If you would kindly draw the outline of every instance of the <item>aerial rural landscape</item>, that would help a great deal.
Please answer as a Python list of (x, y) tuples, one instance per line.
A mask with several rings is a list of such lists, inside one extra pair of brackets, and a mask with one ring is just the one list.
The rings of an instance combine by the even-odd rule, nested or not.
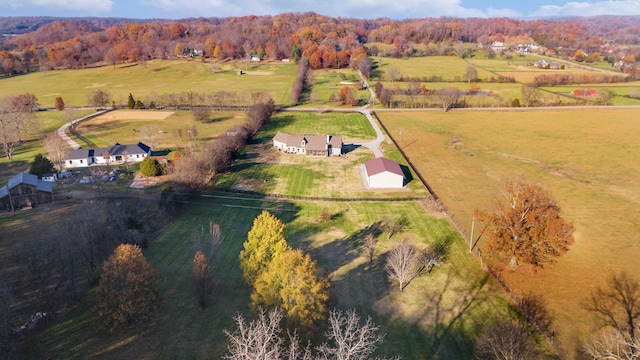
[(211, 14), (188, 1), (182, 8), (147, 4), (147, 13), (115, 0), (79, 8), (0, 5), (8, 14), (0, 19), (0, 359), (637, 359), (640, 355), (640, 161), (640, 6), (634, 1), (613, 1), (608, 13), (598, 2), (588, 2), (579, 10), (555, 0), (535, 8), (477, 10), (458, 1), (454, 7), (414, 13), (402, 4), (380, 14), (357, 6), (339, 14), (330, 10), (229, 5)]

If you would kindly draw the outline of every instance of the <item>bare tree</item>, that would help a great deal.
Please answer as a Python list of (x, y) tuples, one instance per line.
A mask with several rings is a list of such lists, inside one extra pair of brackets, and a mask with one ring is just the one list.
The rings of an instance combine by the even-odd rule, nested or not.
[(65, 156), (65, 152), (68, 146), (64, 140), (56, 133), (50, 133), (45, 137), (43, 141), (43, 145), (47, 152), (49, 157), (59, 172), (64, 166)]
[(142, 135), (145, 142), (153, 149), (156, 147), (156, 143), (159, 130), (158, 125), (154, 123), (153, 124), (145, 125), (141, 127), (140, 131)]
[(523, 85), (522, 88), (522, 96), (525, 107), (528, 107), (534, 103), (540, 98), (541, 94), (539, 89), (534, 85), (530, 84), (528, 85)]
[(373, 263), (374, 258), (376, 249), (377, 242), (377, 238), (372, 234), (367, 234), (364, 239), (364, 249), (371, 264), (372, 263)]
[(633, 354), (635, 359), (639, 354), (640, 348), (637, 347), (639, 341), (636, 333), (640, 327), (640, 282), (626, 273), (622, 272), (611, 277), (605, 287), (598, 287), (590, 296), (587, 300), (586, 306), (587, 310), (591, 311), (598, 319), (603, 327), (610, 327), (615, 331), (619, 333), (618, 337), (624, 339), (624, 346), (630, 346), (629, 351)]
[(464, 79), (469, 83), (472, 81), (476, 80), (478, 77), (478, 73), (476, 69), (472, 65), (468, 65), (465, 72), (463, 75), (463, 79)]
[(390, 239), (393, 235), (403, 231), (407, 225), (407, 221), (406, 217), (400, 216), (402, 217), (392, 217), (385, 214), (382, 217), (380, 224), (380, 231), (387, 233), (387, 239)]
[(449, 111), (457, 102), (459, 98), (459, 90), (453, 87), (444, 88), (436, 91), (436, 95), (441, 102), (444, 110)]
[(390, 80), (394, 82), (400, 79), (402, 75), (400, 71), (397, 67), (393, 66), (388, 69), (387, 68), (386, 74), (389, 78)]
[(372, 355), (375, 351), (378, 345), (382, 343), (384, 336), (378, 333), (380, 327), (375, 325), (369, 316), (363, 325), (360, 322), (360, 318), (355, 311), (352, 309), (344, 312), (337, 310), (331, 311), (329, 318), (329, 330), (325, 335), (328, 341), (317, 348), (318, 354), (318, 359), (334, 360), (365, 359)]
[(99, 107), (104, 107), (108, 105), (111, 99), (111, 95), (107, 92), (103, 90), (99, 89), (95, 89), (88, 97), (89, 103), (94, 107), (98, 108)]
[(219, 246), (221, 242), (221, 230), (220, 226), (212, 221), (209, 221), (209, 238), (210, 242), (209, 247), (209, 262), (212, 263), (217, 252)]
[(487, 360), (491, 359), (514, 360), (536, 359), (540, 357), (540, 351), (536, 345), (531, 332), (526, 323), (509, 320), (504, 321), (500, 321), (488, 327), (479, 337), (475, 345), (474, 354), (476, 359)]
[(588, 343), (583, 346), (583, 351), (594, 360), (606, 359), (615, 360), (637, 360), (637, 350), (640, 349), (640, 340), (635, 338), (635, 342), (633, 342), (621, 332), (614, 329), (603, 329), (599, 335), (592, 337)]
[(15, 115), (12, 108), (12, 98), (10, 95), (0, 99), (0, 138), (6, 158), (12, 160), (14, 148), (20, 144), (20, 137), (19, 132), (16, 128), (14, 120)]
[(421, 273), (424, 268), (421, 263), (419, 251), (405, 239), (390, 250), (387, 256), (386, 267), (386, 271), (391, 279), (398, 281), (401, 292), (407, 284)]
[(236, 328), (233, 332), (226, 330), (224, 332), (228, 339), (228, 354), (223, 357), (224, 359), (237, 360), (247, 360), (268, 359), (311, 360), (310, 348), (300, 348), (298, 339), (296, 335), (290, 335), (290, 346), (287, 348), (280, 337), (281, 329), (280, 323), (283, 317), (282, 310), (277, 308), (267, 312), (263, 309), (259, 310), (257, 319), (248, 323), (245, 322), (244, 317), (240, 314), (234, 317)]

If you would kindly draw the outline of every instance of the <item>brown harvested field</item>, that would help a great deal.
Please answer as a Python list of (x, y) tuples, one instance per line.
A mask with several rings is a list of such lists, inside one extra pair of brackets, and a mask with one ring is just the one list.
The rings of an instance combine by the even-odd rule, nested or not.
[(546, 299), (553, 314), (557, 345), (563, 357), (576, 358), (584, 341), (595, 329), (593, 318), (581, 305), (586, 296), (612, 273), (625, 270), (632, 274), (640, 274), (637, 255), (640, 250), (640, 198), (640, 122), (637, 109), (577, 109), (516, 111), (386, 112), (379, 112), (380, 119), (397, 140), (402, 129), (403, 149), (425, 177), (459, 224), (468, 232), (471, 224), (471, 215), (474, 208), (489, 208), (492, 197), (498, 195), (504, 178), (519, 177), (538, 182), (548, 189), (561, 207), (563, 216), (574, 222), (576, 241), (568, 253), (555, 263), (535, 272), (528, 270), (502, 273), (510, 287), (518, 294), (533, 291)]
[(98, 120), (123, 120), (127, 119), (150, 120), (163, 120), (169, 117), (174, 114), (174, 111), (156, 111), (134, 110), (117, 110), (102, 115), (96, 118)]

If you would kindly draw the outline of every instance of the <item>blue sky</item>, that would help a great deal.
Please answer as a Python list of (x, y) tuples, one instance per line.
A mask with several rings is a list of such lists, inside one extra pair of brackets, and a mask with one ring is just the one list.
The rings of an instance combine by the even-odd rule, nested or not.
[(0, 0), (0, 16), (57, 16), (74, 17), (85, 16), (176, 19), (188, 17), (218, 17), (252, 15), (266, 15), (287, 12), (301, 12), (312, 11), (329, 16), (338, 17), (372, 18), (385, 17), (394, 19), (449, 16), (456, 17), (507, 17), (530, 18), (560, 16), (631, 15), (640, 15), (640, 0), (591, 0), (577, 1), (555, 0), (530, 0), (526, 1), (510, 0), (489, 1), (485, 0), (310, 0), (70, 0)]

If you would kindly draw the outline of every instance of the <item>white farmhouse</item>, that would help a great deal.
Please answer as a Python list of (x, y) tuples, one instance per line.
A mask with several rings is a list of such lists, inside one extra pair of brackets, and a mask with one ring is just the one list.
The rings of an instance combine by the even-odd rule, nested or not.
[(123, 145), (116, 143), (115, 145), (105, 148), (76, 149), (70, 150), (65, 153), (65, 167), (69, 168), (80, 167), (85, 167), (93, 165), (121, 164), (127, 162), (140, 162), (150, 155), (151, 151), (150, 147), (140, 141), (137, 145)]
[(364, 165), (364, 173), (366, 185), (370, 188), (403, 188), (405, 179), (404, 174), (399, 164), (389, 159), (380, 157), (367, 161)]
[(321, 135), (294, 135), (278, 132), (273, 139), (273, 147), (281, 151), (288, 153), (322, 156), (340, 156), (342, 153), (343, 142), (341, 136)]

